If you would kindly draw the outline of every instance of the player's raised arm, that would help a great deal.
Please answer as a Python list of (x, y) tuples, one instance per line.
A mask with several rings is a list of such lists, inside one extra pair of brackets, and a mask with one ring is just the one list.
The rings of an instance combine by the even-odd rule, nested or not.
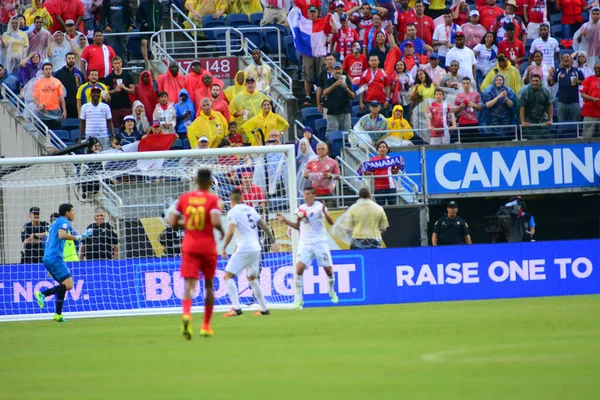
[(258, 221), (258, 224), (263, 230), (267, 235), (272, 244), (272, 248), (273, 252), (279, 252), (280, 250), (279, 245), (276, 240), (275, 236), (272, 231), (272, 230), (268, 224), (266, 224), (262, 219)]
[(291, 222), (290, 220), (286, 219), (284, 215), (281, 213), (277, 213), (277, 215), (279, 219), (279, 221), (297, 230), (299, 230), (299, 222)]
[(93, 232), (91, 228), (88, 228), (83, 234), (79, 235), (76, 236), (68, 233), (66, 229), (59, 229), (58, 232), (59, 239), (64, 240), (69, 240), (78, 241), (82, 240), (91, 236)]
[(329, 224), (332, 225), (334, 224), (334, 220), (333, 219), (329, 213), (328, 211), (325, 203), (323, 203), (323, 207), (322, 209), (326, 219)]

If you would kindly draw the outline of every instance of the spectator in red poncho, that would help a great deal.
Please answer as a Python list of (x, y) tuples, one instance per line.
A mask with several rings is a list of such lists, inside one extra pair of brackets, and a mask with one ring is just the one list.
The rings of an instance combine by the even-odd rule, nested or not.
[(143, 71), (140, 76), (140, 80), (139, 84), (135, 86), (135, 99), (141, 102), (144, 107), (147, 112), (152, 113), (158, 101), (156, 90), (153, 84), (151, 75), (149, 71)]
[(78, 0), (48, 0), (43, 4), (53, 19), (53, 23), (49, 30), (53, 33), (59, 30), (64, 32), (66, 29), (65, 21), (70, 20), (75, 21), (75, 26), (77, 31), (82, 32), (84, 31), (83, 19), (85, 11), (82, 1)]
[(193, 96), (193, 100), (195, 104), (197, 110), (201, 110), (201, 103), (202, 99), (207, 98), (211, 99), (211, 89), (213, 84), (217, 84), (221, 89), (221, 91), (218, 98), (226, 102), (227, 100), (225, 96), (222, 91), (223, 89), (223, 83), (220, 79), (215, 81), (211, 73), (205, 73), (202, 80), (194, 89)]
[(158, 77), (158, 92), (167, 92), (169, 101), (175, 103), (179, 101), (179, 98), (178, 98), (180, 90), (186, 88), (186, 81), (184, 76), (179, 73), (179, 64), (175, 61), (171, 61), (167, 72), (163, 74)]
[[(185, 77), (186, 83), (186, 88), (192, 97), (196, 89), (201, 85), (203, 76), (207, 74), (213, 76), (208, 70), (203, 69), (199, 60), (195, 60), (190, 63), (190, 68)], [(190, 100), (194, 100), (193, 98)]]

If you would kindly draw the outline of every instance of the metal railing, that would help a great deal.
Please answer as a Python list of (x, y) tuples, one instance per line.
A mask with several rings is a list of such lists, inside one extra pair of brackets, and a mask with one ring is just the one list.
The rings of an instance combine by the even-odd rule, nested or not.
[(19, 96), (4, 84), (2, 84), (0, 88), (2, 94), (2, 98), (10, 102), (15, 107), (16, 113), (16, 117), (21, 116), (27, 123), (37, 134), (32, 135), (47, 151), (52, 148), (59, 149), (63, 149), (67, 147), (65, 143), (51, 130), (44, 124), (34, 111), (30, 110)]

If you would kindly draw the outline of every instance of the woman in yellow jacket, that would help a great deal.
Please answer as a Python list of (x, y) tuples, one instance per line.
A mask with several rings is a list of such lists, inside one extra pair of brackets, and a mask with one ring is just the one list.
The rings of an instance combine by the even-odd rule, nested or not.
[(205, 98), (201, 103), (202, 111), (199, 115), (188, 128), (187, 135), (190, 142), (190, 147), (193, 149), (198, 147), (198, 141), (200, 137), (205, 136), (209, 139), (209, 148), (217, 148), (223, 139), (228, 133), (228, 122), (224, 116), (219, 112), (212, 110), (212, 104), (210, 100)]
[(26, 25), (31, 26), (34, 22), (35, 17), (40, 16), (43, 20), (43, 28), (47, 30), (53, 23), (53, 18), (47, 10), (42, 4), (42, 0), (36, 0), (32, 2), (31, 7), (26, 9), (23, 14), (26, 20)]
[(263, 138), (252, 132), (257, 128), (261, 129), (266, 139), (269, 135), (271, 131), (284, 132), (289, 128), (289, 123), (279, 115), (272, 111), (272, 104), (270, 100), (266, 99), (261, 103), (262, 111), (242, 125), (240, 130), (246, 142), (254, 146), (262, 145), (266, 144), (262, 142)]
[(389, 134), (381, 139), (385, 141), (392, 146), (397, 145), (404, 145), (407, 144), (400, 141), (408, 141), (415, 136), (410, 124), (404, 117), (404, 108), (400, 105), (395, 105), (392, 112), (392, 116), (387, 119)]

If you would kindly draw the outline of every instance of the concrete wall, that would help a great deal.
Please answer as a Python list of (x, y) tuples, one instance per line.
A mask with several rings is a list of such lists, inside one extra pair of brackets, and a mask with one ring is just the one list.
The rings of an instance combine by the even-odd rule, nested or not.
[(0, 101), (0, 156), (5, 157), (25, 157), (42, 155), (47, 153), (44, 147), (38, 142), (34, 136), (25, 129), (25, 121), (21, 118), (16, 118), (13, 114), (16, 110), (8, 101)]

